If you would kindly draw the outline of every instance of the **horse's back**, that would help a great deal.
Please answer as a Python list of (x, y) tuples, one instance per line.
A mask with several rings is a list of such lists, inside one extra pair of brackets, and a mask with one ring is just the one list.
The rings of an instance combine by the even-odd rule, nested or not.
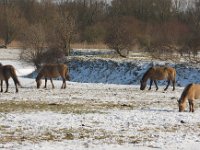
[(200, 84), (191, 84), (191, 86), (189, 90), (188, 91), (189, 97), (194, 97), (196, 99), (200, 98)]
[(168, 74), (168, 76), (172, 79), (174, 79), (176, 76), (176, 69), (171, 67), (166, 67)]
[(176, 69), (172, 67), (166, 67), (168, 71), (168, 72), (172, 73), (176, 73)]
[(150, 78), (158, 80), (162, 80), (166, 78), (170, 78), (169, 77), (171, 78), (171, 76), (174, 76), (174, 68), (168, 67), (152, 67), (149, 74), (150, 74), (151, 77)]
[(44, 75), (46, 77), (50, 77), (55, 78), (59, 76), (63, 76), (61, 75), (64, 74), (67, 68), (67, 65), (63, 64), (47, 64), (43, 66), (41, 70), (41, 71)]

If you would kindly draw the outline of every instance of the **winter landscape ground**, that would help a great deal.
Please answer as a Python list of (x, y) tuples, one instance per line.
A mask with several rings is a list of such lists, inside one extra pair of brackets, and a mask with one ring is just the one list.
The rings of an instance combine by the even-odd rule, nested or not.
[[(67, 82), (67, 89), (60, 90), (61, 81), (57, 80), (53, 81), (57, 88), (52, 89), (49, 83), (47, 89), (36, 89), (35, 79), (25, 77), (35, 70), (32, 65), (19, 60), (19, 50), (13, 49), (0, 49), (0, 59), (3, 64), (12, 64), (15, 68), (23, 87), (19, 89), (19, 93), (15, 93), (14, 83), (10, 78), (9, 82), (10, 84), (9, 93), (1, 93), (0, 98), (0, 149), (23, 149), (21, 150), (33, 149), (41, 150), (45, 149), (52, 150), (56, 149), (63, 150), (93, 150), (130, 150), (134, 149), (138, 150), (165, 149), (195, 150), (199, 149), (200, 143), (200, 101), (195, 101), (195, 113), (190, 113), (188, 111), (181, 113), (178, 112), (177, 100), (180, 96), (186, 82), (199, 82), (199, 70), (187, 67), (187, 71), (179, 70), (178, 79), (179, 85), (174, 92), (170, 86), (168, 91), (163, 91), (164, 85), (160, 86), (157, 92), (154, 87), (152, 91), (139, 91), (139, 84), (125, 84), (87, 83), (75, 82), (75, 78), (71, 81)], [(142, 68), (141, 73), (145, 72)]]

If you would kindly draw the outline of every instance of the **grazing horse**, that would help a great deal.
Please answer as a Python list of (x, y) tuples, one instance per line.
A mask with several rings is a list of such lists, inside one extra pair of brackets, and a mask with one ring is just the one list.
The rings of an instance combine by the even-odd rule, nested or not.
[(47, 64), (43, 66), (42, 67), (38, 74), (36, 78), (37, 88), (40, 88), (42, 81), (41, 83), (41, 78), (45, 77), (45, 84), (44, 88), (47, 88), (47, 78), (49, 78), (51, 82), (52, 86), (52, 88), (54, 88), (54, 84), (53, 83), (52, 78), (55, 78), (61, 76), (63, 81), (63, 83), (61, 87), (61, 89), (65, 89), (66, 87), (66, 80), (69, 80), (69, 74), (67, 65), (63, 64)]
[(13, 79), (16, 89), (16, 92), (18, 92), (18, 85), (21, 86), (21, 85), (18, 79), (16, 74), (15, 69), (12, 65), (2, 65), (0, 62), (0, 74), (1, 88), (1, 92), (3, 92), (3, 80), (5, 80), (6, 84), (6, 89), (5, 93), (8, 92), (9, 83), (8, 81), (10, 77)]
[(179, 100), (178, 101), (179, 108), (179, 112), (181, 112), (185, 110), (186, 104), (187, 99), (189, 103), (189, 110), (190, 112), (194, 112), (194, 102), (192, 102), (196, 99), (200, 99), (200, 84), (196, 84), (190, 83), (192, 84), (188, 84), (183, 91)]
[(175, 86), (176, 74), (176, 70), (174, 68), (170, 67), (152, 67), (150, 68), (149, 68), (143, 76), (140, 82), (141, 86), (140, 85), (140, 90), (144, 90), (147, 84), (147, 80), (150, 79), (150, 85), (149, 90), (151, 90), (152, 83), (154, 82), (156, 87), (156, 90), (158, 90), (157, 81), (155, 80), (162, 80), (167, 79), (168, 84), (167, 85), (165, 89), (163, 90), (167, 90), (170, 84), (170, 81), (172, 81), (173, 87), (173, 91), (175, 90)]

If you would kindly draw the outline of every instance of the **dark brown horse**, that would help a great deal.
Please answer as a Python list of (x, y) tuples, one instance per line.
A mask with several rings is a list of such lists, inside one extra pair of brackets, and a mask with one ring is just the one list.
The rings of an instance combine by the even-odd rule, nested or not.
[(171, 81), (173, 85), (173, 90), (175, 90), (175, 86), (176, 74), (176, 70), (174, 68), (170, 67), (152, 67), (150, 68), (149, 68), (143, 76), (140, 82), (141, 86), (140, 85), (140, 90), (144, 90), (147, 84), (147, 80), (150, 79), (150, 85), (149, 90), (151, 90), (152, 83), (154, 82), (156, 87), (156, 91), (157, 89), (158, 91), (157, 80), (162, 80), (167, 79), (168, 84), (167, 85), (165, 89), (163, 90), (167, 90), (170, 84)]
[(12, 65), (2, 65), (0, 62), (0, 74), (1, 88), (1, 92), (3, 92), (3, 80), (5, 80), (6, 84), (6, 91), (4, 92), (8, 92), (9, 83), (8, 81), (10, 77), (13, 79), (16, 89), (16, 92), (18, 92), (18, 85), (22, 86), (21, 85), (18, 79), (16, 74), (15, 69)]
[(66, 80), (69, 80), (69, 74), (67, 65), (63, 64), (47, 64), (43, 66), (42, 67), (38, 74), (36, 78), (37, 88), (40, 88), (42, 82), (41, 81), (42, 78), (45, 78), (45, 84), (44, 88), (48, 87), (47, 86), (47, 78), (49, 78), (51, 82), (52, 86), (52, 88), (54, 88), (54, 84), (53, 83), (52, 78), (55, 78), (61, 76), (63, 81), (63, 83), (61, 87), (63, 89), (67, 88), (66, 87)]
[(179, 108), (179, 112), (181, 112), (185, 110), (186, 104), (187, 99), (189, 103), (189, 110), (190, 112), (194, 112), (194, 100), (196, 99), (200, 99), (200, 84), (191, 84), (187, 85), (183, 91), (179, 100), (178, 99)]

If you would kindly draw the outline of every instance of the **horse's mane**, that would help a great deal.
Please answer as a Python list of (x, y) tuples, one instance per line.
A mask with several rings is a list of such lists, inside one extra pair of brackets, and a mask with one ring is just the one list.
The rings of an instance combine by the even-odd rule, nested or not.
[(189, 90), (193, 84), (194, 83), (191, 83), (187, 85), (184, 89), (182, 93), (179, 101), (180, 101), (185, 97), (187, 96)]
[(155, 67), (150, 67), (144, 74), (142, 78), (143, 81), (146, 76), (150, 71), (150, 70), (154, 68)]

